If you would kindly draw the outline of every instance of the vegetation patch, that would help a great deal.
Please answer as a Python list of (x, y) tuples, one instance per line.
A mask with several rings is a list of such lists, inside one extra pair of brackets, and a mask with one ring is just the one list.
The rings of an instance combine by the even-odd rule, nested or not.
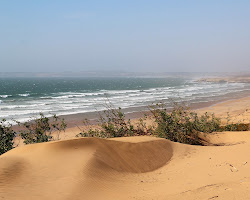
[[(171, 141), (195, 145), (204, 145), (204, 135), (214, 132), (229, 131), (246, 131), (250, 130), (250, 124), (236, 123), (230, 123), (230, 117), (228, 114), (226, 125), (222, 125), (221, 120), (214, 115), (206, 113), (199, 115), (195, 112), (191, 111), (187, 106), (174, 103), (171, 111), (167, 110), (167, 106), (163, 103), (150, 105), (149, 108), (150, 114), (139, 119), (136, 123), (132, 123), (130, 119), (127, 119), (121, 108), (116, 108), (110, 103), (103, 112), (99, 112), (99, 124), (93, 128), (87, 119), (83, 122), (86, 128), (88, 129), (79, 131), (81, 132), (75, 136), (78, 137), (95, 137), (108, 138), (133, 136), (150, 135), (171, 140)], [(23, 140), (24, 144), (28, 144), (46, 142), (54, 140), (51, 132), (58, 132), (58, 136), (61, 131), (65, 131), (67, 125), (64, 120), (55, 115), (51, 118), (45, 117), (41, 112), (40, 117), (22, 124), (17, 122), (20, 127), (20, 131), (15, 132), (11, 123), (7, 123), (4, 119), (0, 122), (0, 155), (14, 148), (14, 139), (18, 134)], [(148, 125), (148, 119), (154, 124)]]
[(67, 125), (64, 120), (55, 115), (50, 119), (46, 117), (41, 113), (40, 114), (40, 118), (35, 119), (35, 120), (24, 123), (25, 124), (18, 123), (19, 125), (20, 126), (24, 128), (20, 133), (21, 137), (24, 141), (25, 144), (39, 143), (43, 142), (47, 142), (53, 140), (52, 132), (57, 131), (61, 132), (65, 130), (67, 126)]
[(16, 133), (13, 131), (12, 126), (9, 122), (8, 124), (4, 118), (1, 122), (0, 120), (0, 155), (14, 148), (14, 140)]
[[(173, 103), (173, 109), (168, 112), (166, 104), (161, 103), (149, 106), (150, 115), (145, 115), (144, 118), (140, 118), (136, 124), (131, 123), (130, 119), (126, 120), (125, 115), (120, 108), (116, 109), (114, 106), (110, 105), (103, 113), (99, 113), (99, 122), (98, 127), (93, 129), (89, 124), (88, 120), (84, 120), (84, 125), (91, 127), (86, 131), (82, 131), (75, 137), (100, 137), (104, 138), (121, 137), (144, 135), (152, 135), (158, 137), (165, 138), (175, 142), (177, 142), (195, 145), (204, 145), (204, 135), (214, 132), (229, 131), (243, 131), (250, 130), (249, 124), (230, 124), (228, 119), (227, 126), (222, 126), (221, 119), (212, 114), (206, 113), (199, 115), (195, 112), (191, 111), (187, 106)], [(146, 121), (149, 117), (155, 124), (148, 126)]]

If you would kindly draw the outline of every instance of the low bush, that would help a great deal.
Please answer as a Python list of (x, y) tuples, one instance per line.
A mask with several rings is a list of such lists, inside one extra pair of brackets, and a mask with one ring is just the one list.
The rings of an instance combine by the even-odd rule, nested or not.
[(35, 119), (31, 121), (21, 124), (19, 123), (20, 126), (24, 127), (24, 130), (21, 131), (21, 137), (24, 141), (25, 144), (39, 143), (43, 142), (47, 142), (53, 140), (53, 136), (50, 134), (54, 131), (58, 131), (60, 132), (66, 129), (67, 126), (64, 120), (55, 115), (51, 118), (51, 120), (47, 117), (45, 117), (41, 112), (40, 114), (40, 118)]
[(154, 131), (154, 134), (159, 137), (168, 139), (172, 141), (190, 144), (202, 144), (199, 137), (200, 130), (204, 131), (212, 129), (205, 126), (211, 123), (207, 114), (199, 118), (196, 113), (191, 112), (184, 106), (180, 106), (175, 103), (171, 112), (168, 112), (165, 104), (156, 104), (151, 106), (150, 107), (150, 111), (154, 120), (157, 125)]
[(221, 129), (223, 131), (246, 131), (250, 130), (250, 124), (248, 123), (249, 124), (239, 123), (234, 123), (236, 124), (232, 123), (234, 124), (227, 124), (226, 126), (222, 126)]
[(0, 155), (14, 148), (14, 141), (13, 141), (15, 137), (15, 133), (12, 128), (12, 126), (9, 122), (8, 124), (4, 118), (1, 122), (0, 120)]
[[(173, 109), (168, 112), (166, 104), (161, 103), (149, 106), (149, 108), (151, 115), (141, 118), (136, 124), (132, 124), (130, 119), (125, 120), (125, 115), (120, 108), (116, 109), (110, 104), (105, 111), (99, 113), (99, 124), (93, 128), (94, 127), (87, 128), (87, 131), (82, 131), (76, 137), (100, 137), (105, 138), (144, 135), (154, 135), (158, 137), (165, 138), (175, 142), (197, 145), (201, 145), (205, 143), (203, 138), (208, 133), (224, 131), (242, 131), (249, 130), (249, 124), (230, 124), (229, 121), (230, 121), (229, 117), (227, 118), (228, 122), (226, 126), (221, 126), (221, 120), (213, 114), (206, 113), (199, 115), (195, 112), (191, 112), (187, 106), (173, 103)], [(147, 126), (145, 120), (149, 116), (156, 123), (152, 126)], [(86, 119), (84, 122), (85, 127), (89, 125)], [(204, 133), (201, 138), (201, 133)]]
[(229, 131), (245, 131), (250, 130), (250, 124), (236, 123), (230, 123), (230, 118), (229, 114), (226, 119), (227, 119), (227, 125), (222, 126), (220, 118), (215, 117), (215, 115), (206, 113), (199, 115), (195, 112), (191, 112), (189, 108), (184, 105), (179, 105), (175, 102), (172, 110), (168, 112), (165, 104), (157, 104), (150, 106), (150, 110), (152, 114), (153, 118), (157, 125), (155, 129), (155, 133), (158, 137), (162, 137), (168, 139), (172, 141), (190, 144), (195, 144), (202, 145), (204, 140), (200, 138), (200, 133), (205, 133), (205, 134), (214, 132)]
[[(141, 135), (148, 135), (149, 131), (146, 126), (143, 120), (144, 119), (140, 119), (138, 123), (134, 125), (135, 124), (132, 124), (130, 119), (125, 119), (125, 114), (122, 112), (121, 108), (116, 109), (112, 104), (108, 105), (106, 110), (102, 112), (99, 112), (99, 119), (98, 128), (90, 128), (86, 131), (83, 131), (75, 136), (80, 137), (100, 137), (104, 138), (123, 137)], [(84, 122), (85, 127), (87, 125), (88, 127), (88, 122), (86, 119)]]
[[(106, 110), (102, 112), (99, 112), (99, 123), (95, 126), (90, 126), (89, 120), (84, 120), (84, 124), (87, 128), (75, 136), (78, 137), (98, 137), (105, 138), (122, 137), (144, 135), (152, 135), (170, 140), (176, 142), (198, 145), (202, 145), (204, 141), (200, 138), (201, 133), (208, 133), (224, 131), (245, 131), (250, 130), (250, 124), (236, 123), (230, 123), (230, 117), (228, 114), (226, 125), (222, 126), (221, 124), (221, 120), (213, 114), (204, 113), (203, 115), (199, 115), (195, 112), (191, 112), (188, 107), (174, 103), (171, 111), (167, 110), (167, 106), (161, 103), (149, 106), (150, 115), (146, 115), (136, 123), (132, 123), (130, 119), (126, 119), (124, 114), (121, 108), (116, 109), (111, 103), (106, 106)], [(66, 129), (67, 125), (64, 120), (55, 115), (50, 118), (46, 117), (41, 113), (39, 118), (27, 122), (23, 124), (18, 122), (19, 126), (23, 128), (17, 133), (12, 129), (12, 125), (4, 120), (0, 121), (0, 155), (14, 148), (14, 137), (19, 134), (26, 144), (45, 142), (53, 140), (52, 132), (58, 132), (58, 134)], [(147, 118), (153, 119), (154, 124), (150, 126), (145, 122)]]

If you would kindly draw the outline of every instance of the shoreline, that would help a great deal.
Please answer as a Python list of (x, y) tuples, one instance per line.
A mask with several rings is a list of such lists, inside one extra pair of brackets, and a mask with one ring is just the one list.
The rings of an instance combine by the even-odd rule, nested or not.
[[(40, 199), (64, 199), (68, 197), (72, 199), (80, 199), (87, 196), (91, 199), (171, 199), (213, 199), (218, 197), (222, 199), (231, 199), (235, 196), (239, 199), (249, 199), (250, 176), (248, 176), (250, 168), (249, 152), (250, 148), (250, 131), (234, 131), (215, 132), (205, 135), (211, 146), (189, 145), (170, 141), (166, 139), (149, 136), (138, 136), (103, 139), (86, 137), (80, 139), (75, 137), (80, 131), (76, 125), (81, 122), (83, 114), (63, 116), (72, 121), (71, 122), (65, 132), (53, 132), (54, 141), (29, 145), (24, 145), (20, 137), (15, 137), (15, 143), (18, 147), (0, 156), (0, 175), (3, 184), (0, 183), (1, 190), (0, 195), (9, 199), (27, 199), (27, 193), (31, 199), (36, 199), (38, 194), (44, 195)], [(224, 118), (228, 111), (234, 120), (243, 120), (250, 121), (250, 94), (234, 95), (230, 94), (226, 99), (219, 101), (211, 101), (199, 104), (193, 104), (189, 106), (199, 114), (206, 112), (212, 112)], [(142, 112), (127, 113), (127, 118), (139, 119)], [(40, 193), (41, 187), (47, 192)], [(81, 129), (88, 128), (81, 125)], [(96, 117), (96, 112), (91, 114)]]
[[(223, 118), (225, 122), (227, 116), (227, 112), (229, 112), (231, 117), (232, 117), (234, 122), (238, 123), (238, 117), (232, 114), (230, 108), (225, 109), (225, 104), (229, 104), (229, 106), (234, 107), (234, 104), (246, 99), (250, 102), (250, 97), (249, 93), (245, 92), (238, 92), (236, 95), (232, 93), (228, 94), (222, 99), (212, 101), (204, 102), (195, 102), (191, 103), (187, 101), (182, 103), (188, 106), (191, 110), (195, 110), (199, 114), (203, 114), (206, 112), (215, 113), (216, 117)], [(89, 128), (85, 124), (84, 126), (83, 120), (88, 119), (90, 126), (94, 126), (98, 124), (99, 115), (98, 117), (98, 111), (94, 112), (90, 112), (65, 115), (59, 115), (58, 117), (65, 120), (67, 127), (65, 132), (61, 132), (62, 138), (60, 139), (70, 139), (75, 138), (75, 135), (79, 133), (81, 128), (81, 130)], [(150, 112), (147, 105), (142, 107), (133, 107), (122, 109), (125, 114), (125, 119), (130, 119), (135, 122), (140, 118), (144, 117), (145, 114), (150, 115)], [(17, 125), (13, 125), (13, 129), (18, 132), (21, 128)], [(241, 108), (238, 114), (243, 112), (243, 108)], [(241, 117), (240, 121), (241, 120), (246, 120)], [(55, 133), (55, 137), (57, 137), (57, 133)], [(246, 102), (243, 106), (245, 106)], [(51, 119), (51, 117), (48, 118)], [(250, 121), (249, 122), (246, 123), (250, 123)], [(250, 104), (249, 107), (250, 109)], [(250, 115), (249, 118), (250, 119)]]
[[(244, 96), (236, 97), (224, 100), (224, 101), (209, 102), (205, 104), (195, 104), (189, 107), (194, 110), (199, 114), (203, 114), (206, 112), (211, 113), (215, 113), (215, 116), (222, 119), (222, 123), (226, 123), (227, 113), (229, 112), (231, 120), (230, 122), (236, 123), (240, 122), (245, 123), (250, 123), (250, 95), (246, 95)], [(84, 114), (80, 114), (64, 116), (67, 127), (65, 131), (66, 132), (56, 133), (53, 134), (55, 138), (60, 138), (60, 140), (66, 140), (76, 138), (76, 135), (80, 133), (82, 130), (86, 131), (90, 128), (95, 128), (97, 124), (97, 120), (90, 120), (90, 127), (85, 125), (82, 123), (83, 117), (90, 116), (96, 116), (98, 113), (90, 113), (92, 114), (87, 116), (85, 112)], [(144, 114), (151, 112), (149, 111), (144, 111), (138, 112), (139, 111), (126, 114), (126, 119), (131, 119), (132, 123), (137, 123), (138, 119), (144, 116)], [(151, 119), (147, 119), (145, 123), (152, 123)]]
[[(224, 101), (229, 99), (243, 97), (246, 93), (250, 93), (250, 85), (241, 83), (234, 84), (226, 83), (221, 84), (203, 83), (196, 82), (198, 78), (190, 77), (178, 77), (169, 78), (163, 79), (142, 79), (124, 80), (116, 79), (115, 82), (111, 79), (106, 82), (101, 79), (81, 82), (68, 82), (65, 80), (60, 80), (63, 81), (55, 84), (63, 83), (66, 88), (64, 92), (58, 85), (58, 92), (50, 90), (45, 93), (41, 90), (48, 87), (48, 85), (43, 85), (36, 91), (18, 91), (17, 95), (7, 92), (10, 97), (4, 97), (3, 104), (1, 104), (1, 118), (5, 118), (9, 121), (14, 124), (12, 119), (17, 120), (23, 123), (34, 119), (39, 116), (40, 111), (47, 117), (55, 115), (69, 119), (71, 125), (73, 121), (80, 121), (85, 118), (92, 119), (96, 119), (96, 110), (104, 110), (106, 102), (111, 102), (117, 106), (121, 106), (126, 113), (134, 113), (147, 111), (147, 105), (154, 103), (165, 102), (170, 106), (171, 102), (185, 102), (192, 107), (206, 107), (216, 103)], [(94, 84), (94, 88), (88, 90), (88, 84)], [(118, 87), (115, 86), (121, 82), (122, 85)], [(133, 119), (135, 114), (129, 114)], [(82, 86), (85, 90), (79, 90)], [(42, 83), (47, 83), (43, 81)]]
[[(240, 122), (246, 123), (250, 123), (250, 95), (243, 94), (238, 96), (231, 96), (223, 100), (213, 101), (200, 103), (196, 103), (190, 104), (190, 109), (195, 111), (199, 114), (203, 114), (206, 112), (215, 113), (215, 116), (223, 119), (222, 122), (225, 123), (228, 111), (233, 122), (237, 123)], [(62, 119), (63, 117), (67, 125), (65, 131), (60, 132), (56, 131), (52, 133), (56, 141), (57, 140), (66, 140), (76, 138), (77, 134), (84, 130), (86, 131), (90, 128), (95, 128), (98, 123), (98, 112), (92, 112), (90, 113), (82, 113), (70, 115), (66, 115), (58, 116)], [(136, 123), (140, 118), (144, 117), (144, 114), (150, 114), (148, 110), (144, 111), (146, 107), (141, 107), (137, 110), (132, 111), (128, 109), (122, 109), (125, 113), (125, 119), (131, 119), (132, 123)], [(18, 146), (22, 145), (22, 140), (18, 137), (16, 137), (15, 142)], [(13, 128), (16, 132), (21, 129), (18, 125), (14, 125)], [(84, 125), (83, 120), (87, 118), (90, 126)], [(146, 123), (152, 123), (149, 118)]]
[[(184, 104), (189, 106), (188, 107), (192, 110), (194, 110), (198, 111), (208, 109), (219, 104), (228, 102), (233, 101), (239, 101), (240, 99), (249, 98), (249, 102), (250, 101), (250, 97), (249, 93), (243, 92), (241, 92), (236, 95), (235, 95), (231, 93), (227, 95), (224, 99), (215, 100), (206, 102), (193, 102), (191, 103), (187, 101), (183, 101)], [(88, 119), (92, 125), (94, 125), (98, 123), (98, 113), (100, 112), (101, 113), (102, 111), (97, 111), (95, 112), (89, 112), (81, 113), (66, 115), (62, 115), (58, 116), (62, 119), (63, 117), (64, 119), (67, 124), (67, 128), (70, 128), (80, 126), (84, 126), (82, 122), (83, 122), (84, 119)], [(140, 118), (149, 113), (148, 106), (140, 106), (142, 107), (138, 107), (122, 108), (122, 110), (125, 114), (127, 119), (135, 120)]]

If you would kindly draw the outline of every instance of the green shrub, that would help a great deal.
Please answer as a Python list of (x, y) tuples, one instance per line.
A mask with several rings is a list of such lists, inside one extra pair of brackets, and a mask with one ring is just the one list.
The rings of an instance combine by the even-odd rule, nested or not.
[(246, 131), (250, 130), (250, 124), (237, 123), (235, 124), (227, 124), (226, 126), (222, 126), (221, 129), (223, 131)]
[(172, 141), (185, 143), (192, 144), (199, 144), (198, 131), (197, 131), (193, 128), (193, 124), (190, 121), (190, 115), (188, 115), (185, 107), (181, 106), (174, 105), (174, 107), (172, 111), (167, 113), (167, 109), (165, 104), (156, 104), (151, 106), (150, 105), (150, 110), (155, 121), (157, 125), (154, 134), (156, 134), (156, 136), (168, 139)]
[[(100, 137), (105, 138), (144, 135), (154, 135), (158, 137), (165, 138), (175, 142), (198, 145), (204, 145), (204, 137), (207, 133), (226, 131), (241, 131), (250, 130), (250, 125), (241, 123), (235, 124), (229, 124), (230, 119), (229, 114), (227, 118), (227, 126), (221, 126), (221, 119), (217, 118), (214, 114), (205, 113), (199, 116), (196, 112), (191, 112), (187, 106), (173, 103), (173, 109), (169, 112), (166, 105), (162, 103), (149, 106), (149, 108), (151, 115), (140, 119), (137, 124), (132, 124), (130, 119), (125, 119), (125, 115), (120, 108), (116, 109), (112, 104), (107, 105), (105, 111), (99, 113), (99, 123), (96, 128), (89, 127), (86, 131), (82, 131), (76, 137)], [(147, 126), (144, 120), (148, 117), (152, 118), (155, 123), (153, 126)], [(84, 122), (85, 128), (89, 124), (86, 119)]]
[(113, 108), (105, 110), (104, 113), (104, 115), (100, 115), (100, 117), (99, 119), (101, 123), (101, 127), (103, 132), (107, 134), (107, 136), (112, 137), (117, 137), (130, 136), (134, 134), (134, 127), (131, 123), (130, 119), (126, 120), (125, 121), (125, 116), (123, 112), (121, 112), (121, 108), (120, 107), (117, 109), (113, 109)]
[(20, 125), (26, 129), (21, 131), (21, 136), (24, 141), (25, 144), (37, 143), (46, 142), (53, 140), (53, 136), (50, 134), (54, 131), (59, 131), (59, 132), (66, 129), (67, 126), (63, 118), (62, 121), (60, 118), (55, 115), (53, 116), (51, 120), (47, 117), (45, 117), (41, 112), (40, 114), (40, 118), (27, 122), (25, 122), (22, 126), (22, 124)]
[[(102, 112), (99, 112), (99, 121), (98, 128), (94, 129), (90, 128), (86, 131), (82, 131), (82, 132), (76, 135), (76, 137), (100, 137), (104, 138), (123, 137), (141, 135), (147, 135), (149, 130), (147, 129), (143, 119), (138, 120), (140, 122), (135, 125), (132, 124), (130, 119), (126, 120), (125, 118), (125, 114), (122, 112), (121, 108), (116, 109), (112, 104), (110, 104), (106, 106), (106, 110)], [(86, 119), (84, 122), (85, 127), (87, 125), (88, 127), (88, 122)]]
[(190, 115), (190, 122), (195, 130), (200, 132), (207, 133), (211, 133), (217, 131), (221, 130), (220, 129), (221, 120), (218, 118), (213, 114), (208, 114), (207, 112), (204, 114), (200, 116), (198, 116), (198, 114), (194, 112), (191, 112)]
[(12, 128), (12, 126), (9, 122), (8, 124), (4, 118), (1, 122), (0, 120), (0, 155), (14, 148), (14, 141), (13, 141), (15, 137), (15, 133)]
[(250, 124), (248, 123), (249, 124), (239, 123), (230, 123), (231, 119), (230, 114), (229, 116), (229, 112), (227, 112), (226, 123), (226, 124), (227, 125), (223, 126), (220, 127), (221, 131), (246, 131), (250, 130)]
[(173, 107), (172, 111), (168, 112), (166, 104), (160, 103), (162, 104), (156, 104), (149, 107), (152, 114), (153, 118), (157, 125), (154, 132), (157, 136), (171, 140), (171, 141), (184, 143), (201, 145), (202, 141), (199, 136), (201, 132), (206, 133), (210, 133), (219, 130), (220, 126), (220, 119), (216, 118), (214, 114), (210, 115), (206, 112), (204, 115), (198, 116), (198, 114), (194, 112), (190, 112), (189, 108), (184, 105), (179, 105), (175, 103)]

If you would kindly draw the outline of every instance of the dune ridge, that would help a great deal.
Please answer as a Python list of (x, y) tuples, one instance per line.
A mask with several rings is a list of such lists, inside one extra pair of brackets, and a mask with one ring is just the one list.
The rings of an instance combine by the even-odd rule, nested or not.
[[(18, 196), (19, 199), (40, 199), (51, 198), (52, 193), (54, 193), (53, 198), (58, 195), (56, 198), (63, 199), (67, 196), (71, 196), (69, 189), (74, 191), (73, 194), (78, 194), (79, 198), (95, 188), (94, 182), (107, 181), (111, 179), (117, 179), (117, 175), (129, 173), (143, 173), (153, 171), (165, 165), (169, 162), (173, 154), (173, 150), (170, 141), (157, 139), (141, 142), (126, 142), (113, 140), (109, 140), (97, 138), (81, 138), (77, 139), (23, 146), (10, 151), (0, 157), (0, 196), (4, 199), (14, 199)], [(46, 188), (46, 192), (36, 193)], [(75, 187), (79, 189), (75, 192)], [(27, 192), (27, 190), (31, 189), (28, 194)], [(64, 194), (67, 190), (68, 195)], [(66, 183), (67, 187), (62, 185)]]

